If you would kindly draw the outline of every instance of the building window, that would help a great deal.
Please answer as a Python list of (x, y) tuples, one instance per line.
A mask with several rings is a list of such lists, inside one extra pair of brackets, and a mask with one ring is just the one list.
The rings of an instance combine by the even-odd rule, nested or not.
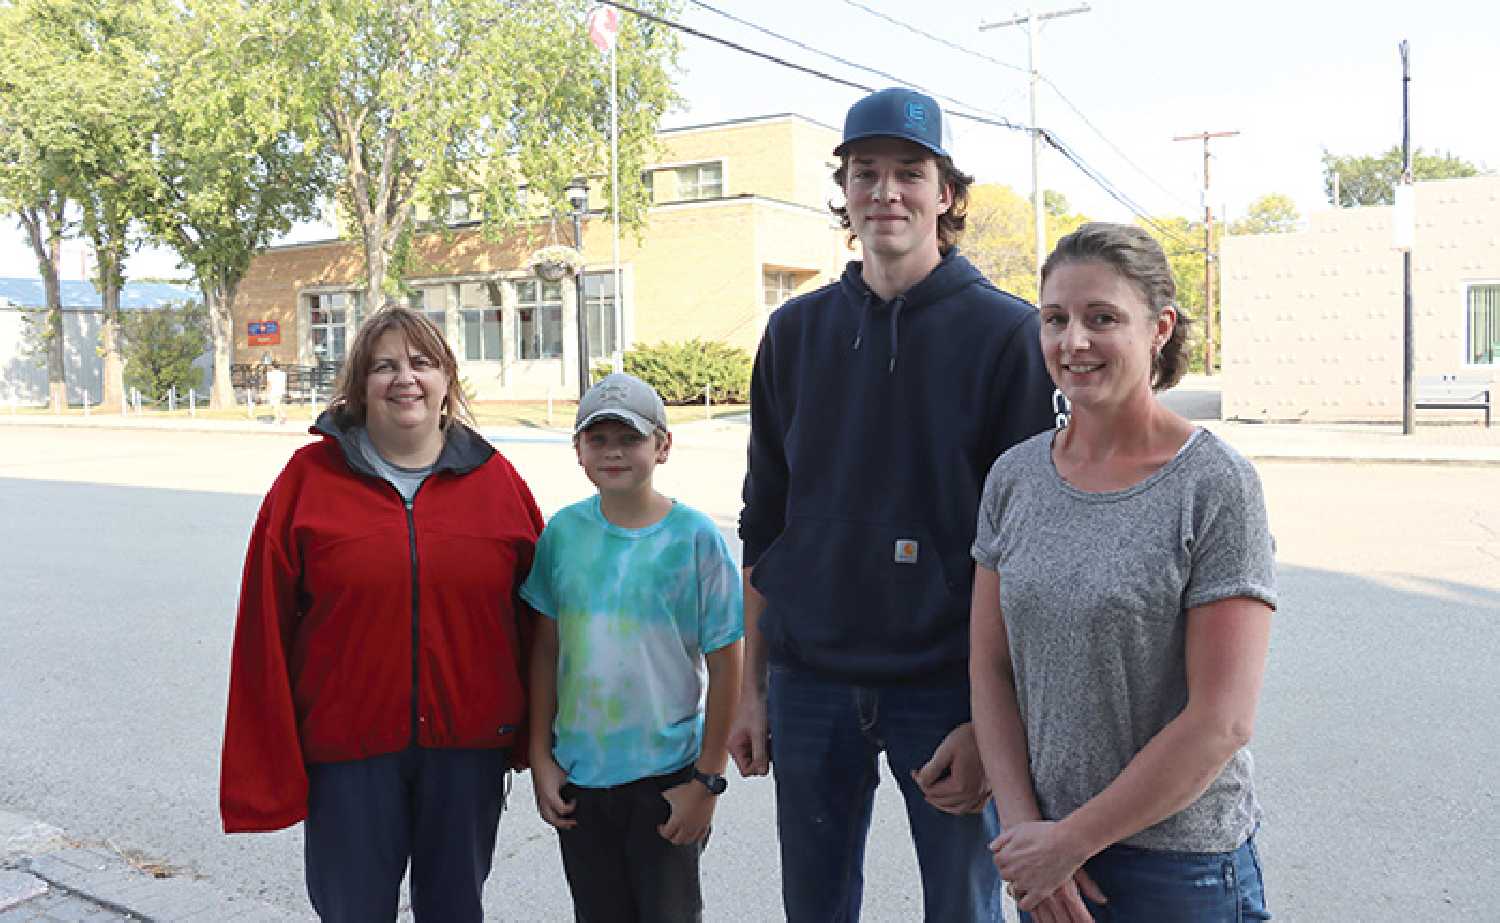
[(449, 193), (448, 208), (448, 224), (461, 224), (471, 221), (471, 206), (469, 194), (464, 192)]
[(649, 204), (655, 204), (656, 200), (655, 191), (655, 171), (647, 170), (642, 172), (641, 176), (642, 184), (644, 188), (646, 200)]
[(1476, 365), (1500, 365), (1500, 283), (1469, 285), (1466, 308), (1466, 363)]
[(460, 285), (460, 308), (463, 330), (464, 356), (467, 361), (502, 361), (501, 317), (502, 293), (502, 283), (495, 280), (478, 283), (464, 283)]
[(517, 282), (517, 357), (522, 360), (558, 358), (562, 356), (561, 283), (549, 283), (535, 278)]
[(692, 200), (716, 198), (723, 196), (722, 162), (714, 161), (674, 168), (677, 180), (677, 199), (682, 200)]
[(347, 333), (352, 321), (357, 322), (358, 294), (350, 291), (309, 295), (309, 342), (313, 353), (319, 363), (342, 363), (346, 356)]
[(614, 272), (602, 273), (585, 273), (584, 278), (584, 296), (590, 361), (610, 358), (619, 347), (619, 337), (616, 325)]
[(777, 270), (763, 270), (763, 281), (764, 304), (771, 307), (778, 307), (794, 295), (797, 287), (797, 281), (793, 272)]
[(408, 305), (410, 309), (427, 317), (446, 338), (446, 303), (447, 299), (446, 286), (420, 286), (408, 294)]

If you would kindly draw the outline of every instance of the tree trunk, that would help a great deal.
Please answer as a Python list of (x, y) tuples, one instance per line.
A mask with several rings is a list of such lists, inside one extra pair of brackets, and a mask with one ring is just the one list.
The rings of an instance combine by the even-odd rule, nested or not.
[(44, 336), (47, 344), (46, 363), (48, 373), (49, 411), (61, 414), (68, 407), (65, 368), (65, 351), (63, 339), (62, 306), (58, 268), (61, 260), (61, 236), (65, 200), (54, 194), (45, 201), (21, 208), (19, 214), (37, 262), (39, 272), (43, 281), (45, 300)]
[(61, 258), (61, 239), (59, 222), (51, 222), (47, 245), (48, 258), (39, 262), (39, 268), (42, 272), (46, 304), (47, 358), (49, 409), (51, 413), (64, 413), (68, 406), (66, 379), (66, 356), (59, 275), (58, 268)]
[(236, 405), (236, 396), (233, 389), (230, 368), (234, 358), (234, 334), (232, 305), (237, 285), (221, 280), (200, 279), (208, 315), (213, 352), (213, 378), (210, 403), (212, 409), (230, 409)]
[(100, 334), (103, 357), (103, 374), (101, 406), (114, 410), (123, 410), (125, 398), (123, 378), (124, 365), (120, 335), (120, 305), (123, 282), (123, 245), (99, 247), (96, 243), (99, 276), (102, 282), (103, 319)]

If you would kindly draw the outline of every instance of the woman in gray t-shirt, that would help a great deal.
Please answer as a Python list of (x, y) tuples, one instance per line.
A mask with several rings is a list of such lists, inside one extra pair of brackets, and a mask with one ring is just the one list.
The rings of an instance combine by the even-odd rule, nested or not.
[(1036, 436), (998, 458), (988, 477), (978, 519), (971, 639), (974, 726), (1004, 832), (992, 845), (997, 866), (1021, 908), (1043, 922), (1092, 920), (1107, 901), (1109, 921), (1231, 921), (1268, 918), (1253, 836), (1260, 819), (1248, 749), (1276, 601), (1272, 547), (1259, 480), (1250, 464), (1220, 440), (1164, 408), (1153, 392), (1173, 385), (1184, 371), (1187, 319), (1174, 304), (1175, 286), (1161, 247), (1138, 227), (1095, 223), (1062, 239), (1043, 269), (1041, 343), (1049, 371), (1073, 409), (1068, 428)]

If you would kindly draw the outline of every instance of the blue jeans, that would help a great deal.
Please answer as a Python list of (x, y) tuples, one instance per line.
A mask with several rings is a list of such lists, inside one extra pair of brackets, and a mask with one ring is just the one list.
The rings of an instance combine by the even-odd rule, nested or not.
[(1000, 881), (987, 846), (994, 833), (993, 813), (949, 816), (928, 804), (910, 774), (923, 766), (952, 729), (970, 719), (968, 683), (943, 686), (858, 686), (775, 665), (770, 670), (768, 717), (776, 792), (785, 915), (788, 923), (854, 923), (859, 919), (862, 897), (864, 848), (879, 776), (878, 755), (884, 750), (905, 802), (922, 880), (925, 919), (937, 923), (985, 923), (1000, 919)]
[[(1108, 899), (1107, 905), (1085, 901), (1095, 920), (1104, 923), (1234, 923), (1272, 919), (1266, 908), (1259, 857), (1252, 836), (1236, 850), (1220, 853), (1169, 852), (1119, 845), (1105, 849), (1083, 867)], [(1022, 913), (1021, 921), (1030, 923), (1032, 916)]]

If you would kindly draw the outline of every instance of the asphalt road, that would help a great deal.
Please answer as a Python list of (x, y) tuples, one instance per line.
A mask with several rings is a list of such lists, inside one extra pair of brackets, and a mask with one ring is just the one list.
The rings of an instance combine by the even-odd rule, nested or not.
[[(1261, 466), (1278, 545), (1282, 597), (1254, 749), (1267, 820), (1261, 839), (1271, 907), (1281, 921), (1494, 919), (1500, 900), (1500, 560), (1500, 480), (1490, 468), (1284, 464)], [(0, 806), (206, 877), (220, 887), (301, 909), (300, 831), (227, 838), (219, 832), (216, 803), (217, 764), (237, 579), (245, 541), (261, 494), (298, 440), (288, 437), (8, 428), (0, 437), (0, 742)], [(779, 919), (778, 876), (770, 782), (732, 780), (703, 869), (709, 921)], [(519, 778), (503, 823), (488, 903), (492, 920), (557, 921), (571, 919), (554, 838), (535, 814), (527, 781)], [(731, 427), (685, 434), (659, 479), (666, 490), (714, 515), (727, 529), (733, 523), (743, 451)], [(867, 921), (905, 921), (919, 918), (915, 870), (894, 785), (883, 784), (867, 864)], [(587, 489), (566, 445), (504, 445), (549, 513)]]

